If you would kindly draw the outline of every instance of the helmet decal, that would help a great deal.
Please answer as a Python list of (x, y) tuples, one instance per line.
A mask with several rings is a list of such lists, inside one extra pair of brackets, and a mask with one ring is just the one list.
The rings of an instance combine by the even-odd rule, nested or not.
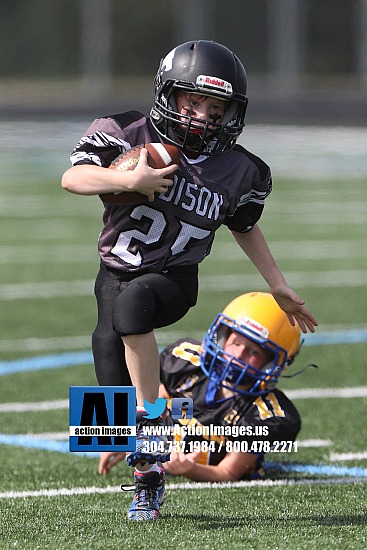
[(269, 334), (269, 330), (254, 320), (247, 317), (241, 317), (237, 319), (237, 323), (242, 326), (247, 327), (256, 332), (260, 335), (259, 336), (265, 339), (268, 338)]
[(231, 96), (233, 92), (233, 89), (231, 83), (216, 77), (214, 77), (203, 75), (199, 75), (196, 80), (196, 84), (198, 88), (198, 90), (202, 90), (204, 93), (206, 89), (214, 92), (217, 90), (222, 94), (226, 95)]
[(172, 70), (173, 65), (173, 61), (175, 54), (176, 48), (175, 48), (170, 52), (168, 53), (166, 57), (162, 60), (161, 67), (161, 71), (163, 72)]

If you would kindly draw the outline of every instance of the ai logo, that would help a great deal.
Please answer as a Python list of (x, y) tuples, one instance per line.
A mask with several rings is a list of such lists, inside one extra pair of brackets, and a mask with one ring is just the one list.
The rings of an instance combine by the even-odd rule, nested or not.
[(172, 419), (179, 420), (184, 420), (193, 418), (193, 400), (190, 398), (173, 398), (171, 404), (171, 413)]
[(127, 452), (136, 451), (136, 387), (112, 386), (76, 386), (70, 388), (70, 405), (69, 448), (71, 452), (86, 451), (100, 452), (102, 451)]

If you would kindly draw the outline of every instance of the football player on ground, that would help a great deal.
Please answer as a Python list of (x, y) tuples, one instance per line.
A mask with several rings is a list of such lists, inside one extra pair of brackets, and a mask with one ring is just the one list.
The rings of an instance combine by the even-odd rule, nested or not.
[[(93, 122), (75, 148), (71, 156), (73, 166), (63, 174), (62, 186), (70, 192), (85, 195), (138, 191), (150, 198), (148, 203), (131, 205), (104, 204), (103, 226), (98, 245), (101, 262), (95, 288), (98, 310), (98, 320), (92, 341), (96, 374), (99, 385), (135, 385), (137, 394), (137, 412), (138, 428), (136, 452), (129, 455), (129, 465), (137, 467), (136, 476), (141, 484), (151, 484), (152, 477), (144, 473), (150, 464), (169, 461), (169, 451), (147, 452), (142, 429), (147, 422), (163, 425), (162, 417), (149, 421), (145, 417), (144, 401), (155, 403), (159, 389), (159, 354), (153, 329), (172, 324), (182, 318), (196, 302), (198, 290), (198, 265), (210, 253), (216, 230), (223, 224), (227, 226), (237, 243), (265, 279), (275, 299), (293, 323), (297, 322), (302, 330), (313, 332), (317, 322), (300, 297), (290, 288), (278, 267), (257, 224), (271, 189), (271, 173), (265, 162), (235, 143), (244, 129), (247, 104), (247, 79), (245, 69), (237, 56), (224, 46), (211, 41), (201, 40), (185, 43), (175, 48), (162, 60), (155, 79), (155, 102), (149, 117), (135, 111), (103, 117)], [(135, 170), (123, 172), (106, 169), (117, 156), (137, 145), (156, 142), (174, 144), (181, 149), (180, 164), (162, 169), (151, 169), (147, 163), (147, 152), (144, 148)], [(158, 508), (142, 514), (133, 505), (128, 514), (132, 520), (159, 518)], [(173, 181), (164, 177), (174, 173)]]
[[(300, 349), (302, 333), (297, 325), (293, 327), (270, 293), (253, 292), (236, 297), (215, 319), (202, 342), (191, 339), (183, 339), (168, 347), (161, 354), (161, 381), (160, 396), (168, 398), (168, 408), (172, 398), (191, 398), (193, 402), (193, 418), (177, 421), (181, 429), (186, 427), (186, 435), (177, 430), (178, 445), (172, 453), (170, 461), (158, 467), (173, 475), (182, 475), (192, 480), (213, 482), (260, 479), (264, 477), (264, 455), (274, 444), (278, 450), (290, 451), (301, 426), (300, 416), (294, 405), (277, 386), (278, 380), (286, 368), (292, 364)], [(98, 472), (107, 474), (112, 467), (125, 457), (124, 453), (101, 453)], [(144, 508), (152, 504), (139, 502), (135, 506)], [(212, 432), (205, 434), (205, 427), (211, 427)], [(242, 451), (246, 447), (250, 452)]]

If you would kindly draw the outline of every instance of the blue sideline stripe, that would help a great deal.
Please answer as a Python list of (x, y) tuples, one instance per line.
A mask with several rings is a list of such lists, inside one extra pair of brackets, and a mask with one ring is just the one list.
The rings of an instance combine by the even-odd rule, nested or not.
[[(293, 472), (303, 473), (315, 475), (338, 476), (363, 477), (367, 477), (367, 468), (353, 467), (347, 467), (330, 465), (297, 464), (270, 462), (265, 462), (265, 468), (270, 471)], [(21, 435), (14, 435), (0, 434), (0, 443), (10, 445), (56, 452), (67, 453), (94, 458), (99, 457), (100, 453), (92, 452), (77, 452), (69, 453), (69, 441), (60, 441), (48, 440)]]
[(325, 332), (310, 334), (305, 335), (305, 345), (311, 346), (324, 345), (335, 344), (339, 344), (362, 343), (367, 341), (367, 329), (353, 329), (344, 331), (340, 330), (329, 332)]
[(284, 464), (273, 462), (265, 462), (265, 468), (269, 470), (287, 472), (296, 472), (316, 475), (341, 476), (367, 477), (367, 468), (353, 467), (347, 467), (331, 465), (294, 464)]
[[(0, 376), (13, 373), (45, 369), (62, 368), (70, 366), (86, 364), (93, 364), (93, 353), (89, 351), (81, 351), (79, 352), (65, 353), (49, 355), (44, 355), (17, 360), (6, 361), (0, 362)], [(346, 331), (339, 331), (310, 334), (305, 335), (305, 345), (310, 346), (337, 344), (345, 344), (367, 342), (367, 329), (353, 329)], [(163, 348), (164, 347), (160, 347), (160, 352)]]
[[(0, 434), (0, 444), (2, 444), (32, 448), (49, 451), (65, 453), (69, 453), (69, 441), (63, 441), (49, 440), (33, 437), (21, 435), (5, 434)], [(100, 453), (94, 452), (74, 452), (70, 454), (73, 454), (82, 456), (99, 457)]]
[(6, 361), (0, 362), (0, 375), (11, 374), (21, 372), (46, 369), (61, 368), (71, 366), (86, 364), (93, 364), (93, 354), (89, 351), (81, 351), (78, 352), (39, 356), (17, 360)]

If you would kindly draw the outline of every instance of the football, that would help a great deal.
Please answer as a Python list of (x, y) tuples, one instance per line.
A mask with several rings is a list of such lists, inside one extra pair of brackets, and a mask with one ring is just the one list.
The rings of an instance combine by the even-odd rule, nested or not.
[[(180, 152), (177, 146), (158, 143), (150, 143), (137, 146), (122, 154), (113, 161), (108, 168), (121, 171), (134, 170), (139, 161), (141, 150), (145, 147), (148, 152), (148, 165), (153, 168), (158, 169), (173, 165), (179, 163), (180, 156)], [(126, 205), (148, 203), (148, 197), (138, 192), (132, 191), (133, 192), (124, 191), (117, 193), (106, 193), (98, 195), (104, 203)], [(173, 174), (166, 177), (173, 179)]]

